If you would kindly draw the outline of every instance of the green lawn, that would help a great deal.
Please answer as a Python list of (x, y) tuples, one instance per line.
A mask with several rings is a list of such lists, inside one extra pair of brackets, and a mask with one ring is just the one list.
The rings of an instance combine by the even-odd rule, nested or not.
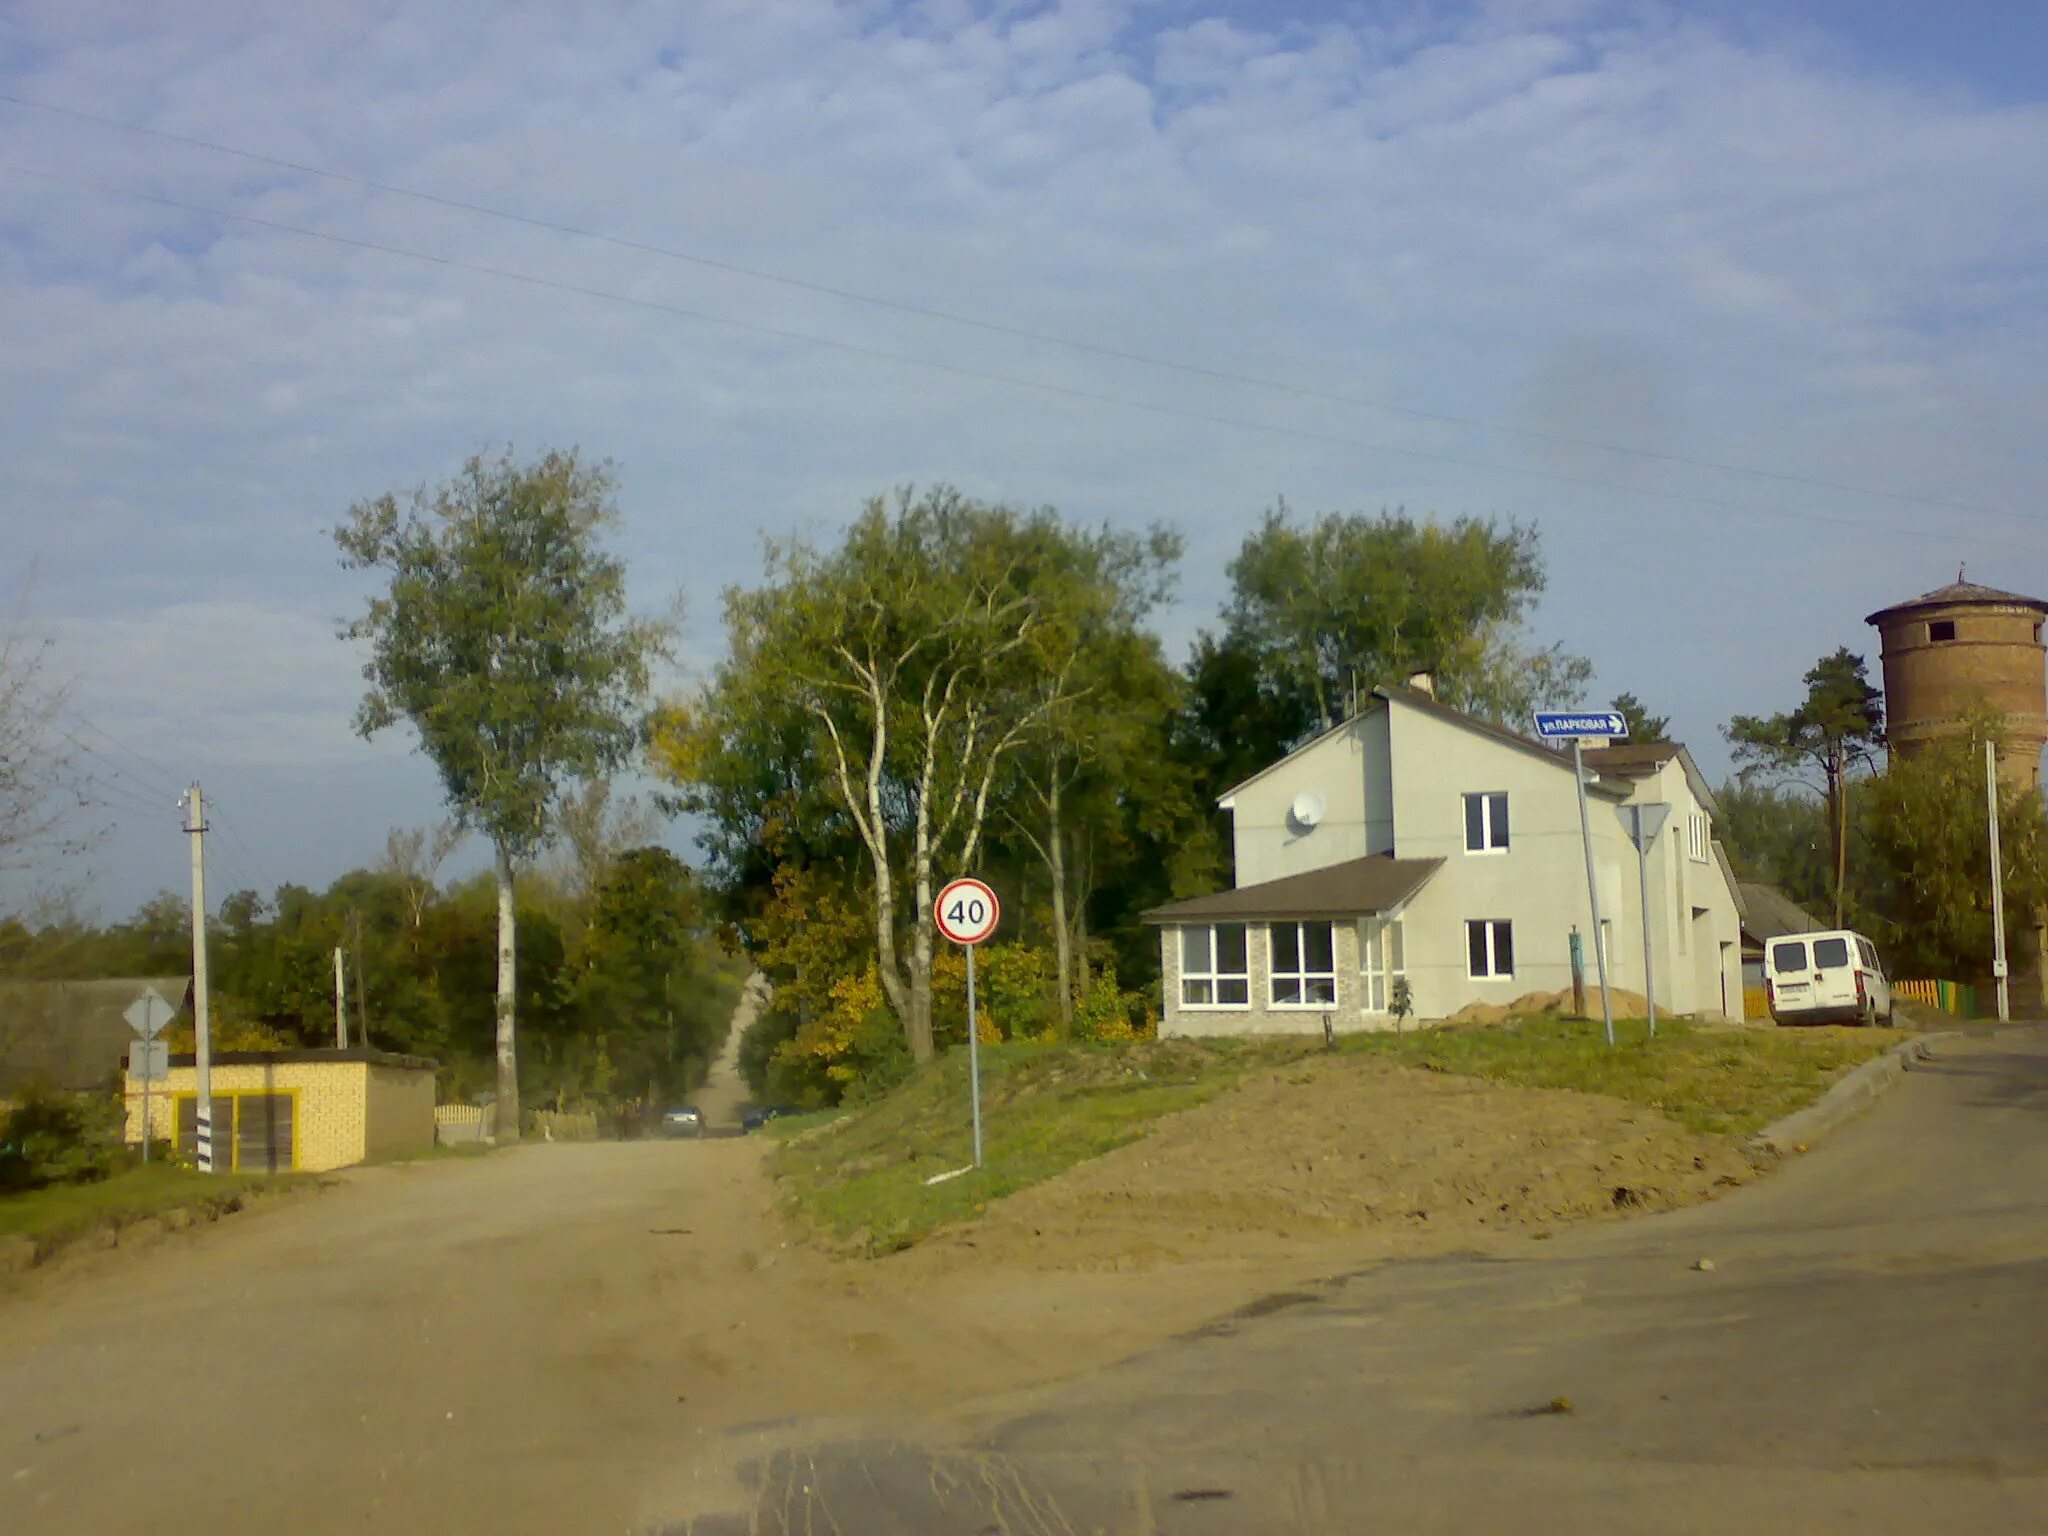
[(203, 1175), (191, 1169), (160, 1164), (130, 1169), (98, 1182), (58, 1186), (0, 1197), (0, 1236), (28, 1236), (42, 1258), (93, 1229), (125, 1226), (135, 1221), (180, 1209), (209, 1217), (238, 1208), (252, 1188), (282, 1181), (224, 1175)]
[(874, 1105), (833, 1117), (803, 1117), (772, 1122), (770, 1130), (783, 1143), (775, 1164), (792, 1206), (830, 1238), (860, 1252), (887, 1252), (915, 1241), (936, 1227), (971, 1216), (983, 1205), (1137, 1138), (1152, 1119), (1201, 1103), (1223, 1090), (1248, 1068), (1298, 1056), (1299, 1046), (1170, 1040), (1118, 1046), (1008, 1044), (982, 1048), (985, 1166), (932, 1186), (927, 1178), (971, 1166), (972, 1138), (965, 1052), (953, 1051)]
[[(985, 1167), (933, 1185), (926, 1180), (970, 1165), (971, 1141), (965, 1052), (952, 1052), (873, 1105), (838, 1113), (776, 1121), (768, 1132), (781, 1143), (774, 1162), (790, 1207), (831, 1242), (858, 1253), (886, 1253), (978, 1212), (988, 1203), (1140, 1137), (1151, 1120), (1207, 1101), (1252, 1070), (1323, 1053), (1321, 1041), (1290, 1039), (1253, 1042), (1180, 1040), (1116, 1046), (1010, 1044), (983, 1049)], [(1732, 1135), (1751, 1133), (1816, 1099), (1839, 1073), (1905, 1038), (1895, 1031), (1836, 1029), (1728, 1029), (1665, 1021), (1651, 1040), (1642, 1021), (1617, 1021), (1617, 1046), (1605, 1046), (1600, 1024), (1544, 1017), (1510, 1026), (1343, 1037), (1339, 1060), (1375, 1057), (1412, 1067), (1478, 1076), (1507, 1084), (1592, 1092), (1651, 1107), (1698, 1133)]]
[(1343, 1054), (1378, 1055), (1410, 1066), (1461, 1073), (1515, 1085), (1565, 1089), (1601, 1094), (1654, 1108), (1691, 1130), (1712, 1134), (1749, 1135), (1813, 1101), (1838, 1074), (1908, 1038), (1902, 1031), (1836, 1027), (1731, 1029), (1664, 1020), (1652, 1039), (1643, 1020), (1616, 1020), (1616, 1046), (1606, 1048), (1600, 1022), (1542, 1017), (1507, 1028), (1473, 1028), (1411, 1032), (1405, 1036), (1345, 1036), (1339, 1043)]

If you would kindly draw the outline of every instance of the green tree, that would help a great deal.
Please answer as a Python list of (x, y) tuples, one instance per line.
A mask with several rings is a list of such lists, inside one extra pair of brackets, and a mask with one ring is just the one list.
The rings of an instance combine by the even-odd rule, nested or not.
[(1589, 661), (1527, 640), (1525, 623), (1545, 584), (1538, 532), (1533, 526), (1462, 517), (1446, 525), (1396, 512), (1373, 517), (1329, 514), (1299, 526), (1283, 501), (1248, 539), (1232, 564), (1226, 639), (1252, 656), (1262, 685), (1325, 728), (1350, 714), (1356, 698), (1375, 686), (1401, 683), (1417, 672), (1430, 672), (1439, 699), (1489, 718), (1520, 723), (1537, 706), (1578, 702), (1592, 673)]
[(1716, 791), (1716, 828), (1738, 879), (1769, 885), (1800, 906), (1816, 911), (1826, 908), (1832, 900), (1832, 868), (1829, 826), (1824, 808), (1816, 798), (1793, 789), (1729, 779)]
[(1609, 708), (1622, 715), (1629, 728), (1629, 740), (1637, 742), (1660, 743), (1669, 740), (1669, 717), (1651, 716), (1646, 707), (1632, 692), (1623, 692), (1611, 700)]
[(355, 722), (365, 737), (407, 720), (438, 770), (454, 819), (490, 838), (495, 857), (498, 921), (496, 1043), (500, 1134), (519, 1134), (515, 870), (545, 843), (564, 786), (605, 775), (623, 764), (632, 749), (650, 661), (663, 644), (660, 627), (628, 616), (622, 564), (600, 541), (616, 518), (610, 468), (584, 463), (573, 451), (548, 453), (531, 463), (474, 456), (455, 479), (412, 495), (405, 509), (391, 493), (356, 505), (334, 533), (347, 568), (377, 571), (388, 583), (343, 635), (369, 644), (368, 691)]
[[(1861, 794), (1859, 820), (1870, 845), (1864, 915), (1896, 972), (1948, 978), (1988, 974), (1993, 953), (1983, 743), (2004, 740), (1996, 716), (1980, 711), (1956, 733), (1925, 744), (1908, 756), (1894, 755), (1884, 773), (1872, 779)], [(2000, 783), (1999, 796), (2000, 849), (2008, 950), (2015, 953), (2036, 912), (2048, 901), (2048, 819), (2040, 793), (2030, 784)]]
[(1079, 685), (1050, 673), (1039, 648), (1058, 620), (1059, 605), (1044, 575), (1071, 536), (1050, 509), (1029, 513), (983, 504), (943, 487), (870, 501), (836, 550), (822, 552), (802, 543), (769, 546), (769, 584), (726, 595), (730, 656), (672, 738), (667, 768), (699, 814), (773, 815), (772, 808), (737, 806), (720, 781), (728, 772), (759, 782), (754, 766), (786, 754), (794, 737), (812, 765), (794, 802), (828, 804), (831, 834), (852, 836), (864, 864), (879, 987), (917, 1061), (933, 1054), (931, 991), (936, 875), (978, 868), (994, 788), (1020, 752)]
[(1105, 531), (1086, 532), (1044, 523), (1031, 591), (1042, 623), (1025, 659), (1035, 675), (1025, 686), (1044, 704), (1037, 723), (1020, 746), (1004, 824), (1045, 865), (1056, 976), (1052, 994), (1061, 1034), (1072, 1033), (1075, 999), (1086, 990), (1086, 912), (1101, 854), (1132, 795), (1158, 789), (1167, 725), (1177, 702), (1177, 680), (1142, 621), (1168, 591), (1171, 565), (1180, 552), (1180, 539), (1160, 529), (1144, 538)]
[(1818, 661), (1804, 676), (1807, 697), (1794, 710), (1770, 716), (1734, 716), (1725, 730), (1743, 781), (1800, 785), (1817, 795), (1827, 814), (1830, 839), (1834, 922), (1838, 926), (1844, 922), (1848, 886), (1851, 784), (1856, 774), (1871, 772), (1884, 741), (1882, 693), (1870, 684), (1863, 659), (1841, 648)]

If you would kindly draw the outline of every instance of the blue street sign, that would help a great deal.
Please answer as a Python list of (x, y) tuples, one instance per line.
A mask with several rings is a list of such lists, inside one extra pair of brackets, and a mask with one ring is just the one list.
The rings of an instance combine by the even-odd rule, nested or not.
[(1544, 739), (1601, 738), (1626, 739), (1628, 735), (1627, 722), (1620, 713), (1608, 711), (1587, 712), (1536, 712), (1534, 718), (1537, 734)]

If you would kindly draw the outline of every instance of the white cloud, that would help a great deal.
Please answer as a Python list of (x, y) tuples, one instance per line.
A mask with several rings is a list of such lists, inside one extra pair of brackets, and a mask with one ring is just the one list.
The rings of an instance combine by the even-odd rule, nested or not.
[[(2048, 205), (2019, 191), (2048, 181), (2048, 116), (1847, 68), (1807, 37), (1769, 46), (1668, 14), (1586, 4), (1410, 10), (1372, 24), (1278, 23), (1161, 4), (614, 4), (600, 24), (560, 9), (384, 2), (371, 7), (19, 8), (0, 24), (0, 89), (636, 239), (1120, 348), (1468, 417), (2038, 513)], [(635, 579), (649, 603), (685, 587), (692, 659), (716, 656), (718, 588), (753, 575), (760, 530), (829, 532), (872, 490), (931, 477), (1092, 517), (1177, 520), (1192, 536), (1177, 636), (1209, 620), (1234, 543), (1276, 493), (1300, 505), (1510, 512), (1543, 520), (1555, 575), (1546, 626), (1702, 739), (1796, 656), (1859, 641), (1862, 611), (1938, 579), (1971, 537), (2025, 541), (2030, 528), (1177, 376), (562, 237), (0, 105), (0, 161), (1053, 385), (1473, 461), (1956, 533), (1955, 544), (1874, 535), (1857, 570), (1821, 562), (1801, 612), (1747, 619), (1761, 565), (1837, 545), (1843, 534), (1483, 468), (1178, 420), (860, 357), (14, 177), (0, 206), (1, 518), (12, 543), (41, 554), (46, 594), (118, 711), (137, 713), (193, 760), (261, 764), (254, 799), (370, 752), (346, 732), (358, 681), (331, 622), (359, 600), (323, 532), (356, 497), (438, 476), (483, 444), (573, 442), (620, 460)], [(365, 804), (304, 830), (307, 860), (329, 870), (366, 853), (393, 815)], [(2039, 559), (2004, 550), (2011, 584), (2048, 587)], [(168, 662), (195, 635), (207, 669)]]

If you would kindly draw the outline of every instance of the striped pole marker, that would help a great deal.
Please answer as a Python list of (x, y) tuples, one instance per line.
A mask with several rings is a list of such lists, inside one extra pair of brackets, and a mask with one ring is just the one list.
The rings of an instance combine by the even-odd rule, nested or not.
[(214, 1172), (212, 1141), (212, 1120), (210, 1107), (203, 1104), (196, 1106), (195, 1152), (199, 1171), (206, 1173)]

